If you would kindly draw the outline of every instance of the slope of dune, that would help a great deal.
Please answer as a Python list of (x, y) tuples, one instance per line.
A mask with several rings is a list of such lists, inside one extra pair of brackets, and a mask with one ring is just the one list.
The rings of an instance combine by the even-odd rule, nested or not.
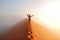
[[(8, 31), (7, 31), (3, 37), (1, 37), (1, 40), (31, 40), (29, 39), (28, 38), (28, 31), (29, 23), (27, 19), (25, 19), (15, 25)], [(44, 27), (42, 26), (44, 25), (41, 25), (35, 22), (36, 21), (31, 21), (31, 25), (30, 25), (32, 29), (31, 32), (32, 30), (33, 36), (32, 34), (33, 38), (32, 40), (60, 40), (60, 39), (56, 38), (55, 34), (51, 31), (48, 29)]]
[(56, 37), (56, 36), (53, 32), (46, 28), (44, 26), (37, 23), (33, 21), (31, 23), (33, 35), (36, 40), (60, 40), (60, 39)]
[(5, 35), (0, 39), (3, 40), (28, 40), (27, 34), (28, 36), (27, 31), (28, 33), (27, 29), (28, 25), (28, 21), (25, 19), (21, 21), (15, 25), (11, 28), (9, 28), (11, 29), (6, 32), (5, 31)]

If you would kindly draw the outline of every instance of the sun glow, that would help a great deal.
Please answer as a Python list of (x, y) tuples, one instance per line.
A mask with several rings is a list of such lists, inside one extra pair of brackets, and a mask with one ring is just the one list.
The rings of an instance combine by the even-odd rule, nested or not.
[(60, 1), (56, 1), (54, 2), (50, 2), (45, 5), (40, 11), (39, 9), (37, 13), (36, 11), (36, 15), (38, 15), (34, 17), (39, 20), (37, 21), (40, 23), (39, 21), (41, 21), (48, 26), (46, 26), (46, 27), (58, 33), (60, 33)]

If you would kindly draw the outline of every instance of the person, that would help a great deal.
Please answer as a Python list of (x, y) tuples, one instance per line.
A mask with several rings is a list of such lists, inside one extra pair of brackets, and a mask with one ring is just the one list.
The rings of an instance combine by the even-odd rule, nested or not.
[(29, 14), (28, 15), (27, 14), (28, 18), (29, 23), (31, 21), (31, 17), (35, 15), (31, 15)]

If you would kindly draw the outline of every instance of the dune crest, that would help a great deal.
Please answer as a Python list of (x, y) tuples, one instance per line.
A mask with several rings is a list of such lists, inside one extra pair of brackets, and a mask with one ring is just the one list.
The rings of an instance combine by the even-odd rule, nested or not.
[[(57, 36), (51, 31), (46, 28), (43, 27), (43, 25), (41, 25), (35, 22), (36, 21), (31, 21), (31, 23), (30, 25), (28, 21), (29, 20), (25, 19), (15, 25), (8, 31), (7, 31), (3, 37), (2, 36), (1, 40), (60, 40), (60, 39), (55, 37)], [(31, 26), (32, 31), (31, 29), (31, 31), (33, 35), (32, 34), (33, 38), (34, 39), (29, 39), (28, 36), (29, 35), (28, 32), (28, 27)]]

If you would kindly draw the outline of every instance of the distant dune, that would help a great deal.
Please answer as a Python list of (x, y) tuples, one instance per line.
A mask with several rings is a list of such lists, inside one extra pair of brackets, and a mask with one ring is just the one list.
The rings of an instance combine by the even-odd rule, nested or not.
[[(29, 39), (28, 38), (28, 31), (29, 23), (27, 19), (25, 19), (15, 25), (8, 31), (7, 31), (3, 37), (0, 37), (1, 40), (31, 40)], [(33, 35), (32, 34), (33, 38), (32, 40), (60, 40), (59, 38), (57, 38), (55, 34), (51, 31), (46, 28), (43, 27), (43, 25), (41, 25), (35, 22), (36, 21), (31, 21), (31, 25), (29, 26), (31, 26)]]

